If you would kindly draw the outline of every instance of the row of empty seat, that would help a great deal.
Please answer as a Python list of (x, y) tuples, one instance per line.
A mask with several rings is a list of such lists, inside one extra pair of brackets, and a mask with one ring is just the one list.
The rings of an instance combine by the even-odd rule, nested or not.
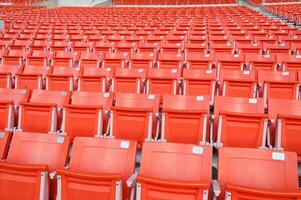
[(113, 4), (116, 5), (162, 5), (160, 6), (167, 5), (190, 5), (209, 4), (234, 4), (238, 3), (234, 0), (209, 0), (211, 1), (205, 0), (113, 0)]
[[(245, 7), (167, 8), (62, 8), (48, 9), (41, 7), (13, 7), (0, 7), (0, 17), (5, 20), (6, 28), (0, 35), (1, 56), (0, 81), (0, 199), (7, 200), (98, 200), (158, 200), (241, 199), (300, 200), (301, 196), (298, 186), (298, 163), (301, 159), (301, 145), (300, 141), (301, 119), (300, 84), (301, 80), (300, 51), (300, 30), (270, 19)], [(194, 0), (160, 1), (118, 0), (116, 4), (175, 4), (202, 3)], [(218, 157), (217, 166), (212, 166), (215, 149)], [(217, 170), (217, 177), (213, 178), (213, 168)], [(231, 3), (227, 0), (217, 3)]]
[[(164, 95), (162, 99), (157, 95), (149, 94), (119, 93), (115, 95), (107, 93), (85, 92), (74, 92), (71, 96), (70, 92), (35, 90), (31, 91), (18, 89), (1, 89), (1, 130), (13, 131), (42, 132), (70, 136), (71, 138), (79, 136), (104, 137), (133, 140), (138, 142), (138, 148), (142, 147), (144, 141), (162, 141), (191, 144), (211, 144), (218, 148), (223, 147), (268, 148), (274, 147), (280, 150), (282, 149), (296, 152), (301, 156), (299, 133), (301, 126), (299, 119), (301, 114), (300, 109), (301, 101), (297, 100), (280, 99), (270, 98), (266, 104), (262, 98), (251, 98), (216, 96), (214, 103), (214, 111), (210, 112), (210, 96), (172, 95)], [(39, 123), (35, 123), (35, 119), (39, 119)]]
[[(207, 146), (170, 143), (164, 143), (148, 142), (144, 144), (141, 157), (141, 165), (139, 173), (135, 173), (136, 149), (137, 143), (129, 140), (78, 137), (74, 139), (71, 154), (69, 150), (71, 141), (69, 137), (56, 135), (33, 133), (15, 133), (10, 143), (10, 133), (1, 132), (0, 145), (1, 157), (6, 160), (0, 162), (1, 180), (0, 199), (21, 199), (25, 200), (50, 199), (74, 200), (85, 199), (93, 200), (100, 199), (106, 200), (113, 199), (141, 199), (145, 200), (158, 199), (210, 199), (218, 197), (218, 199), (238, 199), (242, 198), (263, 199), (281, 199), (285, 200), (301, 198), (301, 194), (298, 187), (297, 158), (296, 153), (271, 150), (240, 148), (219, 148), (218, 167), (218, 180), (212, 180), (212, 148)], [(7, 156), (6, 155), (9, 142), (10, 146)], [(66, 162), (70, 154), (70, 163)]]
[(267, 5), (265, 6), (265, 10), (279, 17), (281, 17), (289, 21), (290, 22), (292, 22), (297, 25), (301, 25), (301, 11), (300, 13), (301, 4), (283, 4), (279, 5)]

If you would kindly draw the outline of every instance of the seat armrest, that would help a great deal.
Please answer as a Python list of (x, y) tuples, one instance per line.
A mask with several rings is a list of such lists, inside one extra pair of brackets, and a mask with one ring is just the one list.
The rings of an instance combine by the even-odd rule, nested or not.
[(221, 189), (219, 183), (218, 184), (217, 180), (213, 180), (212, 183), (212, 187), (214, 196), (217, 197), (220, 195), (221, 191)]
[(135, 173), (131, 175), (126, 182), (128, 188), (129, 187), (130, 188), (135, 186), (137, 177), (138, 175), (138, 173)]

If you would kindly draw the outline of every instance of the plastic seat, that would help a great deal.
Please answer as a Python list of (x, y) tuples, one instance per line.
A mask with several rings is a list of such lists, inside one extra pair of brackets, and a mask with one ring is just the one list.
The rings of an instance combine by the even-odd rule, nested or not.
[(146, 72), (147, 71), (142, 68), (138, 69), (124, 68), (117, 68), (116, 71), (115, 75), (113, 79), (113, 84), (112, 88), (113, 92), (134, 93), (142, 93), (144, 90), (144, 83), (146, 76)]
[(209, 42), (210, 49), (215, 53), (220, 53), (231, 54), (233, 53), (235, 49), (234, 44), (229, 42), (227, 43), (215, 43), (211, 42), (210, 44)]
[(0, 156), (1, 160), (7, 159), (6, 158), (9, 146), (11, 139), (12, 134), (8, 132), (0, 131)]
[(97, 42), (93, 45), (93, 47), (95, 52), (100, 53), (112, 53), (113, 51), (114, 45), (115, 47), (114, 43), (104, 42), (99, 41)]
[(283, 72), (277, 71), (258, 71), (258, 82), (260, 87), (259, 91), (259, 95), (263, 97), (264, 99), (265, 104), (265, 108), (267, 108), (267, 102), (269, 98), (291, 99), (298, 99), (299, 97), (299, 84), (298, 84), (296, 72), (290, 71), (292, 72), (282, 71)]
[(107, 53), (103, 61), (102, 67), (109, 68), (113, 68), (111, 69), (115, 72), (116, 69), (119, 68), (125, 68), (127, 65), (126, 61), (128, 60), (128, 54), (126, 53)]
[[(147, 84), (146, 93), (149, 94), (158, 94), (162, 95), (167, 94), (177, 94), (178, 92), (178, 84), (180, 76), (180, 70), (176, 69), (149, 69), (147, 72)], [(162, 96), (161, 99), (162, 101)]]
[(82, 41), (73, 41), (72, 46), (72, 50), (73, 52), (82, 53), (89, 52), (90, 50), (90, 44), (86, 42)]
[(209, 96), (195, 96), (173, 95), (164, 95), (163, 99), (162, 114), (162, 121), (161, 140), (169, 142), (177, 143), (196, 144), (201, 144), (205, 145), (207, 140), (208, 127), (208, 117), (210, 104), (210, 100)]
[(29, 45), (29, 41), (27, 40), (21, 40), (17, 39), (15, 40), (14, 41), (14, 42), (8, 46), (10, 50), (17, 50), (26, 51)]
[(243, 97), (255, 98), (257, 94), (257, 86), (256, 73), (253, 71), (249, 71), (229, 70), (221, 70), (220, 73), (220, 79), (219, 77), (220, 85), (220, 93), (222, 96)]
[[(64, 41), (65, 39), (62, 40), (61, 38), (55, 39), (56, 38), (52, 38), (52, 43), (50, 44), (50, 48), (52, 52), (60, 51), (64, 52), (68, 51), (70, 44), (69, 42)], [(64, 37), (66, 36), (60, 35)]]
[(214, 59), (212, 55), (211, 54), (197, 53), (188, 53), (186, 56), (186, 67), (190, 69), (212, 69), (213, 67), (213, 59)]
[(44, 78), (48, 72), (47, 68), (46, 68), (42, 66), (28, 65), (29, 66), (25, 66), (21, 72), (17, 73), (17, 74), (15, 78), (15, 88), (20, 89), (43, 89), (44, 83)]
[(277, 55), (277, 59), (278, 63), (282, 64), (282, 67), (284, 71), (300, 71), (301, 69), (301, 56), (295, 55)]
[(204, 33), (200, 31), (200, 32), (195, 31), (191, 31), (190, 34), (187, 39), (188, 44), (201, 44), (207, 41), (207, 38), (205, 34), (204, 36)]
[(117, 93), (115, 105), (112, 109), (110, 135), (118, 139), (127, 139), (137, 141), (140, 148), (145, 140), (150, 140), (155, 139), (158, 130), (157, 123), (157, 116), (159, 109), (159, 96), (148, 94), (121, 93), (120, 93)]
[(52, 66), (57, 67), (62, 67), (71, 68), (73, 65), (73, 56), (75, 56), (71, 53), (62, 51), (56, 51), (53, 56), (52, 61)]
[(2, 63), (3, 65), (16, 66), (21, 66), (23, 63), (23, 57), (24, 59), (23, 51), (19, 50), (9, 50), (8, 54), (7, 55), (3, 55), (2, 59)]
[(238, 53), (253, 54), (259, 54), (262, 50), (262, 45), (261, 43), (257, 44), (259, 43), (251, 43), (243, 44), (240, 43), (236, 44), (236, 49), (240, 52)]
[(280, 54), (288, 54), (290, 50), (290, 44), (288, 43), (275, 43), (265, 44), (264, 42), (263, 46), (263, 50), (264, 49), (270, 54), (276, 53), (278, 54), (282, 53)]
[(217, 134), (216, 147), (232, 147), (253, 148), (266, 147), (266, 142), (268, 119), (267, 115), (264, 114), (264, 108), (263, 99), (260, 98), (256, 99), (250, 98), (232, 97), (216, 96), (215, 99), (214, 112), (214, 116), (217, 118), (214, 125), (217, 127)]
[(157, 52), (159, 47), (158, 43), (148, 43), (140, 42), (137, 49), (139, 53), (155, 53)]
[(126, 42), (119, 42), (116, 44), (115, 51), (118, 53), (126, 53), (130, 55), (132, 53), (133, 53), (137, 46), (137, 43), (133, 42), (134, 43)]
[(147, 43), (161, 43), (163, 41), (164, 37), (165, 36), (159, 36), (149, 35), (144, 38), (144, 39), (146, 42)]
[[(0, 161), (0, 170), (2, 175), (0, 179), (1, 186), (0, 193), (0, 199), (17, 199), (30, 200), (49, 199), (55, 199), (55, 180), (49, 178), (49, 174), (60, 168), (65, 167), (67, 160), (70, 143), (70, 138), (56, 135), (33, 133), (16, 133), (13, 138), (10, 147), (6, 161)], [(14, 187), (14, 190), (10, 189)]]
[(16, 107), (22, 102), (27, 102), (29, 98), (30, 92), (29, 90), (21, 89), (12, 89), (0, 88), (0, 99), (3, 101), (8, 101), (13, 102)]
[(246, 63), (248, 63), (250, 71), (251, 70), (266, 70), (273, 71), (277, 69), (277, 64), (276, 57), (273, 53), (273, 55), (256, 55), (254, 54), (250, 55), (246, 54)]
[(207, 50), (208, 52), (208, 45), (207, 41), (203, 41), (202, 43), (185, 43), (185, 52), (186, 56), (189, 56), (189, 54), (202, 54), (206, 52)]
[(30, 52), (26, 59), (26, 66), (34, 66), (43, 67), (47, 67), (48, 63), (48, 56), (49, 56), (47, 52), (42, 51), (38, 50), (35, 50)]
[[(288, 200), (301, 198), (301, 194), (298, 187), (298, 177), (297, 158), (295, 153), (289, 152), (284, 152), (269, 150), (238, 148), (221, 148), (219, 151), (218, 166), (219, 173), (218, 174), (218, 180), (222, 188), (222, 193), (219, 198), (220, 199), (231, 197), (231, 199), (241, 199), (245, 198), (256, 199), (267, 199), (274, 200), (279, 199)], [(260, 176), (258, 171), (255, 169), (260, 169)]]
[(210, 96), (210, 104), (213, 105), (215, 93), (216, 93), (216, 71), (211, 69), (207, 70), (183, 69), (183, 95), (190, 95), (201, 96), (203, 95)]
[[(33, 90), (31, 97), (28, 103), (20, 103), (19, 114), (18, 119), (19, 121), (17, 131), (35, 132), (48, 133), (48, 132), (52, 133), (56, 133), (56, 132), (60, 126), (61, 117), (60, 110), (64, 106), (69, 103), (70, 96), (70, 92), (60, 91)], [(39, 123), (34, 122), (38, 118)]]
[(113, 103), (113, 96), (108, 93), (101, 93), (75, 92), (72, 98), (71, 104), (65, 106), (63, 113), (62, 127), (61, 128), (62, 133), (67, 135), (73, 138), (78, 136), (85, 137), (90, 136), (94, 136), (101, 137), (104, 132), (103, 128), (104, 128), (104, 108), (109, 109)]
[(112, 77), (112, 72), (111, 68), (100, 68), (84, 67), (81, 71), (79, 75), (79, 79), (78, 88), (79, 91), (96, 92), (106, 92), (108, 88), (107, 87), (108, 83), (108, 79)]
[(181, 43), (161, 43), (160, 48), (161, 52), (166, 53), (181, 53), (183, 51), (183, 47)]
[(50, 44), (46, 39), (45, 37), (45, 40), (35, 40), (32, 42), (33, 43), (29, 45), (30, 50), (35, 50), (46, 51), (48, 48)]
[(75, 84), (75, 79), (73, 79), (77, 76), (77, 72), (75, 68), (59, 67), (53, 67), (49, 69), (46, 79), (46, 90), (51, 90), (68, 91), (72, 91), (76, 89)]
[[(170, 199), (183, 199), (187, 200), (208, 199), (208, 195), (211, 188), (212, 148), (207, 146), (199, 146), (187, 144), (161, 143), (154, 143), (148, 142), (144, 144), (142, 152), (141, 169), (137, 179), (137, 183), (136, 198), (146, 200), (156, 199), (160, 200), (167, 196)], [(162, 164), (167, 167), (162, 168)]]
[(131, 54), (129, 63), (129, 67), (132, 68), (141, 68), (146, 69), (151, 68), (153, 67), (156, 60), (156, 56), (155, 53), (148, 53), (142, 52), (144, 53), (135, 53)]
[(159, 53), (158, 55), (157, 64), (158, 68), (165, 69), (181, 69), (183, 64), (183, 55), (178, 53)]
[[(74, 139), (69, 169), (59, 169), (58, 172), (58, 199), (64, 200), (71, 199), (83, 199), (87, 198), (91, 200), (101, 199), (105, 200), (120, 199), (130, 199), (130, 191), (126, 184), (127, 179), (134, 173), (135, 168), (136, 146), (137, 146), (136, 142), (124, 140), (96, 138), (80, 137)], [(80, 186), (74, 188), (74, 184)], [(98, 158), (94, 159), (96, 155)]]
[(245, 61), (243, 56), (241, 55), (236, 54), (236, 55), (229, 54), (223, 53), (218, 53), (217, 55), (216, 53), (214, 57), (217, 63), (217, 68), (220, 69), (228, 69), (237, 70), (241, 70), (245, 67), (244, 66)]
[(83, 54), (83, 51), (80, 55), (80, 58), (78, 66), (81, 68), (84, 68), (91, 67), (95, 68), (100, 66), (101, 58), (102, 60), (101, 54), (97, 53), (90, 53), (84, 52)]
[(300, 146), (299, 138), (301, 127), (300, 118), (301, 120), (301, 112), (300, 108), (301, 102), (297, 100), (272, 99), (271, 99), (269, 99), (268, 104), (268, 110), (270, 118), (275, 122), (276, 129), (275, 133), (275, 145), (276, 149), (280, 150), (296, 152), (298, 156), (298, 161), (301, 161), (301, 150)]

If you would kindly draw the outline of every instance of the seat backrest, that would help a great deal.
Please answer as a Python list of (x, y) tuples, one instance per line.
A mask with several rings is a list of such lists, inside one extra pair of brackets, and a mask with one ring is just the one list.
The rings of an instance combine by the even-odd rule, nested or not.
[(33, 90), (30, 98), (29, 102), (34, 103), (41, 103), (56, 104), (58, 108), (62, 108), (69, 103), (71, 94), (69, 91), (61, 91), (43, 90)]
[[(242, 187), (248, 189), (257, 189), (268, 192), (298, 192), (298, 178), (297, 157), (295, 153), (262, 149), (234, 148), (225, 148), (227, 147), (219, 149), (218, 168), (218, 180), (224, 190), (227, 185), (233, 185)], [(259, 171), (255, 169), (260, 169)]]
[[(126, 140), (112, 139), (96, 138), (88, 137), (76, 137), (74, 140), (71, 157), (70, 164), (70, 170), (85, 173), (105, 175), (120, 175), (122, 179), (122, 183), (123, 189), (122, 193), (123, 195), (123, 199), (128, 199), (130, 195), (130, 188), (127, 187), (126, 182), (129, 177), (134, 173), (135, 169), (136, 159), (136, 155), (137, 143), (133, 141)], [(98, 158), (94, 159), (96, 155)]]
[(14, 101), (12, 102), (16, 105), (18, 105), (22, 102), (27, 102), (29, 98), (29, 94), (30, 94), (29, 90), (21, 89), (12, 89), (0, 88), (0, 99), (4, 101)]
[(158, 67), (164, 69), (181, 69), (182, 67), (183, 58), (184, 58), (183, 54), (179, 53), (160, 53), (159, 52), (157, 61), (158, 63)]
[(162, 126), (161, 137), (169, 142), (183, 143), (194, 144), (200, 144), (200, 141), (204, 145), (206, 141), (207, 129), (207, 124), (208, 116), (210, 105), (210, 100), (209, 96), (197, 96), (175, 95), (164, 95), (163, 99), (162, 114)]
[[(212, 148), (208, 146), (199, 146), (187, 144), (163, 143), (145, 142), (142, 152), (141, 162), (141, 166), (139, 176), (146, 177), (157, 180), (162, 180), (180, 182), (198, 182), (211, 184), (211, 178)], [(162, 166), (167, 166), (163, 168)]]
[(155, 53), (141, 52), (143, 53), (135, 53), (131, 54), (130, 61), (130, 67), (135, 68), (142, 68), (147, 69), (153, 67), (153, 65), (156, 59), (156, 57)]
[(134, 140), (139, 142), (140, 146), (146, 138), (151, 137), (153, 132), (154, 132), (156, 124), (156, 119), (152, 114), (159, 112), (159, 96), (155, 95), (140, 94), (128, 93), (116, 93), (116, 99), (115, 106), (113, 109), (113, 127), (111, 127), (111, 135), (113, 135), (117, 138)]
[[(75, 137), (74, 140), (71, 157), (70, 164), (70, 169), (73, 170), (90, 173), (109, 174), (120, 174), (123, 178), (124, 182), (130, 175), (132, 175), (135, 169), (136, 149), (137, 142), (127, 140), (111, 139), (96, 138), (88, 137)], [(95, 156), (98, 156), (98, 159), (95, 159)]]
[(64, 168), (67, 161), (69, 151), (70, 141), (69, 137), (65, 137), (57, 135), (46, 134), (42, 133), (38, 133), (18, 132), (14, 136), (11, 142), (10, 148), (8, 153), (7, 162), (19, 164), (42, 165), (47, 165), (50, 172), (54, 171), (59, 168)]
[(6, 159), (7, 153), (11, 139), (12, 134), (8, 132), (6, 132), (0, 131), (0, 158), (1, 160)]
[(275, 99), (271, 98), (269, 99), (268, 100), (268, 110), (269, 118), (272, 119), (276, 120), (277, 119), (277, 115), (280, 114), (296, 116), (301, 116), (301, 103), (299, 100), (281, 99)]
[(76, 72), (75, 68), (70, 68), (59, 66), (61, 67), (53, 67), (49, 70), (49, 74), (47, 75), (46, 84), (46, 90), (51, 90), (68, 91), (72, 91), (74, 88), (73, 81), (73, 77), (76, 73)]
[(175, 69), (149, 69), (147, 72), (147, 77), (148, 81), (147, 88), (147, 93), (162, 94), (176, 94), (177, 92), (177, 81), (180, 77), (181, 70)]
[(128, 54), (126, 53), (106, 53), (102, 66), (106, 68), (112, 68), (114, 72), (116, 68), (122, 68), (126, 67), (126, 62), (128, 58)]
[(267, 71), (259, 70), (258, 73), (258, 83), (263, 84), (261, 83), (268, 82), (296, 82), (297, 80), (297, 76), (296, 72), (292, 71)]
[(301, 58), (299, 54), (299, 56), (295, 55), (278, 55), (277, 57), (278, 63), (282, 63), (283, 64), (283, 68), (286, 70), (296, 71), (300, 71), (301, 69)]
[(231, 97), (224, 96), (216, 96), (215, 100), (214, 109), (214, 114), (217, 116), (221, 111), (226, 112), (240, 113), (259, 114), (264, 114), (264, 106), (263, 99), (261, 98), (254, 99), (254, 98)]
[(289, 72), (285, 71), (279, 72), (281, 71), (259, 71), (258, 74), (258, 80), (259, 84), (263, 85), (263, 96), (266, 102), (268, 98), (273, 98), (292, 99), (297, 99), (299, 95), (299, 89), (297, 80), (297, 76), (296, 72), (292, 71)]
[(220, 80), (221, 81), (220, 90), (222, 95), (225, 96), (250, 97), (255, 97), (256, 93), (257, 84), (256, 75), (255, 71), (250, 71), (230, 70), (220, 70), (219, 76), (220, 75), (219, 81)]
[(192, 69), (208, 69), (212, 67), (213, 60), (214, 58), (212, 54), (205, 54), (204, 52), (200, 52), (196, 53), (194, 52), (192, 53), (187, 53), (186, 57), (187, 63), (187, 68)]
[(116, 71), (114, 79), (114, 86), (113, 90), (114, 92), (133, 93), (140, 93), (143, 83), (141, 82), (145, 79), (146, 75), (146, 70), (142, 68), (138, 69), (124, 68), (117, 68)]
[(107, 83), (106, 79), (112, 77), (112, 69), (110, 68), (103, 68), (89, 67), (85, 67), (80, 71), (78, 89), (79, 91), (96, 92), (105, 92), (107, 88)]
[(57, 51), (53, 57), (53, 59), (52, 66), (57, 67), (68, 67), (66, 68), (72, 67), (73, 61), (73, 57), (72, 53), (68, 53), (63, 51)]
[[(215, 125), (217, 128), (217, 141), (216, 146), (219, 147), (223, 146), (232, 147), (256, 148), (260, 147), (264, 147), (266, 144), (266, 140), (268, 117), (264, 113), (264, 108), (263, 99), (252, 99), (236, 97), (229, 97), (217, 96), (215, 100), (215, 116), (218, 116)], [(243, 135), (240, 134), (243, 132), (247, 133)]]
[(74, 91), (72, 95), (72, 99), (71, 104), (74, 105), (84, 105), (99, 106), (103, 106), (104, 110), (110, 110), (111, 106), (112, 107), (114, 96), (112, 93), (106, 93), (92, 92)]

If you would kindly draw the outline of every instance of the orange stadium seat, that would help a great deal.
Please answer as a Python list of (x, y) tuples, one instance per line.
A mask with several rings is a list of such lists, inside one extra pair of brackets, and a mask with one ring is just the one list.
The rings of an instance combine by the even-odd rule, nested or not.
[(267, 108), (267, 102), (269, 98), (291, 99), (298, 99), (299, 95), (299, 84), (297, 80), (297, 75), (295, 72), (291, 71), (292, 72), (285, 71), (279, 72), (281, 71), (259, 71), (258, 74), (258, 82), (260, 87), (259, 91), (259, 95), (263, 97), (264, 99), (265, 104), (265, 108)]
[(85, 67), (79, 72), (78, 89), (79, 91), (96, 92), (106, 92), (108, 88), (108, 81), (112, 76), (112, 72), (111, 68), (97, 68), (89, 67)]
[(205, 145), (207, 141), (208, 127), (210, 100), (209, 96), (195, 96), (173, 95), (164, 95), (163, 99), (162, 112), (162, 122), (161, 139), (168, 142), (180, 143), (195, 144), (201, 144)]
[[(140, 199), (149, 200), (154, 198), (159, 200), (163, 196), (168, 197), (171, 199), (207, 199), (211, 188), (212, 148), (208, 146), (199, 146), (187, 144), (163, 143), (156, 143), (148, 142), (143, 145), (140, 173), (137, 178), (137, 185), (136, 198)], [(160, 167), (163, 165), (165, 166), (164, 168)]]
[(301, 119), (300, 101), (298, 100), (273, 99), (269, 99), (268, 104), (268, 108), (269, 114), (272, 118), (276, 120), (275, 143), (276, 149), (280, 150), (296, 152), (298, 156), (298, 161), (301, 161), (301, 152), (300, 143), (298, 139), (301, 128), (300, 118)]
[[(268, 120), (268, 116), (264, 114), (264, 108), (263, 99), (261, 99), (234, 97), (216, 96), (215, 101), (214, 108), (214, 116), (218, 118), (215, 124), (217, 127), (217, 134), (216, 147), (235, 147), (252, 148), (265, 147), (266, 143)], [(240, 133), (245, 133), (243, 135)]]
[(256, 98), (257, 89), (257, 85), (256, 74), (254, 71), (249, 71), (229, 70), (221, 70), (220, 73), (220, 79), (219, 77), (220, 85), (220, 94), (223, 96), (244, 97)]
[(277, 63), (276, 56), (274, 55), (257, 55), (253, 54), (249, 55), (247, 53), (246, 58), (246, 62), (249, 66), (249, 69), (252, 70), (268, 70), (273, 71), (277, 69)]
[[(0, 199), (20, 199), (29, 200), (48, 199), (50, 194), (50, 199), (54, 199), (56, 195), (55, 180), (50, 178), (50, 176), (56, 169), (65, 167), (67, 160), (70, 142), (70, 138), (56, 135), (23, 132), (14, 134), (6, 160), (0, 162), (0, 170), (2, 175), (0, 179), (1, 186), (0, 193)], [(10, 190), (13, 186), (14, 190)]]
[[(78, 136), (92, 136), (102, 137), (103, 133), (104, 123), (104, 109), (110, 109), (110, 107), (113, 103), (113, 96), (108, 93), (99, 93), (93, 92), (95, 93), (83, 92), (74, 92), (72, 97), (71, 104), (66, 105), (63, 111), (63, 116), (61, 130), (62, 134), (66, 134), (72, 138)], [(107, 127), (107, 125), (104, 126)]]
[[(48, 132), (53, 133), (57, 133), (56, 132), (60, 126), (60, 116), (59, 112), (62, 107), (67, 104), (70, 98), (70, 93), (63, 91), (52, 91), (38, 90), (34, 90), (28, 103), (20, 103), (19, 113), (18, 120), (19, 121), (17, 131), (36, 132), (46, 133)], [(39, 119), (39, 123), (35, 123), (35, 119)]]
[(213, 105), (214, 99), (214, 97), (216, 93), (216, 70), (209, 69), (207, 70), (186, 69), (185, 69), (183, 71), (183, 86), (182, 91), (183, 89), (183, 95), (193, 95), (200, 96), (205, 95), (210, 96), (210, 104)]
[[(219, 198), (221, 199), (231, 197), (231, 199), (239, 199), (247, 197), (253, 199), (281, 199), (285, 200), (294, 199), (301, 199), (301, 194), (298, 187), (298, 180), (297, 157), (295, 153), (289, 152), (256, 149), (238, 148), (222, 148), (219, 150), (218, 167), (219, 172), (218, 175), (218, 180), (221, 186), (222, 193)], [(244, 174), (244, 178), (241, 178), (240, 174)], [(255, 169), (260, 169), (260, 174), (259, 172)]]
[[(58, 194), (57, 198), (63, 200), (80, 198), (81, 199), (130, 199), (132, 194), (130, 188), (127, 187), (126, 182), (130, 176), (134, 173), (135, 169), (136, 148), (137, 144), (136, 142), (132, 141), (113, 139), (94, 138), (82, 137), (78, 137), (74, 139), (71, 159), (68, 169), (64, 169), (62, 168), (57, 171), (58, 177)], [(98, 158), (95, 159), (96, 154)]]
[(180, 70), (176, 69), (149, 69), (147, 72), (147, 84), (146, 93), (149, 94), (158, 94), (162, 95), (167, 94), (178, 94), (178, 85), (180, 77)]
[(140, 147), (145, 140), (157, 139), (158, 128), (157, 124), (159, 108), (159, 97), (155, 95), (149, 94), (118, 93), (117, 92), (115, 105), (112, 109), (112, 113), (110, 121), (111, 125), (110, 129), (111, 133), (110, 135), (116, 138), (121, 139), (128, 139), (132, 140), (137, 141)]
[(126, 68), (118, 68), (113, 79), (112, 87), (112, 91), (116, 93), (116, 92), (131, 93), (143, 93), (144, 91), (144, 84), (146, 76), (146, 71), (142, 68), (138, 69)]

